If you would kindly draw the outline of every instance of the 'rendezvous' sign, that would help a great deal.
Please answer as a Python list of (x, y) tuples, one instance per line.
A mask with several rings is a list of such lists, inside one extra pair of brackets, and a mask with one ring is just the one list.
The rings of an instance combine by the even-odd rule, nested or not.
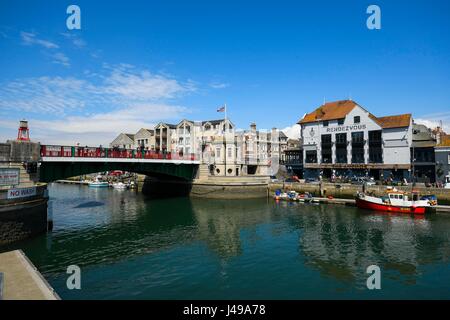
[(8, 190), (7, 199), (11, 199), (28, 197), (35, 196), (36, 194), (36, 187), (30, 187), (26, 188), (20, 188), (10, 189)]
[(359, 130), (365, 130), (366, 128), (366, 124), (361, 124), (359, 125), (341, 126), (337, 127), (333, 127), (327, 128), (326, 132), (343, 132)]

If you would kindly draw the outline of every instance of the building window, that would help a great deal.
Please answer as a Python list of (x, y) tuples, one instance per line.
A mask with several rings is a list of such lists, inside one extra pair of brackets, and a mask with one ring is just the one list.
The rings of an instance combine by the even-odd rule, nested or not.
[(343, 117), (342, 119), (338, 119), (338, 125), (343, 125), (344, 124), (344, 120), (345, 120)]
[(228, 148), (227, 151), (227, 152), (228, 155), (227, 155), (230, 159), (232, 156), (232, 148)]
[(355, 124), (360, 123), (360, 116), (354, 116), (354, 122)]
[(383, 163), (383, 159), (382, 140), (382, 134), (381, 130), (376, 130), (372, 131), (369, 131), (369, 163)]
[(347, 137), (346, 133), (338, 133), (340, 134), (336, 134), (335, 139), (336, 137), (336, 145), (342, 145), (340, 146), (345, 145), (346, 147), (347, 143)]
[(322, 163), (332, 163), (332, 147), (331, 134), (321, 135), (321, 139), (322, 159)]
[(317, 163), (317, 151), (315, 150), (308, 150), (310, 151), (306, 151), (305, 155), (306, 157), (305, 161), (307, 162), (305, 163)]
[(216, 148), (216, 158), (220, 158), (220, 148)]
[(329, 121), (323, 121), (323, 125), (324, 127), (328, 127), (329, 123)]
[(353, 132), (352, 135), (352, 163), (364, 163), (364, 133), (362, 132)]
[(347, 134), (345, 133), (338, 133), (340, 134), (336, 134), (336, 163), (347, 163)]

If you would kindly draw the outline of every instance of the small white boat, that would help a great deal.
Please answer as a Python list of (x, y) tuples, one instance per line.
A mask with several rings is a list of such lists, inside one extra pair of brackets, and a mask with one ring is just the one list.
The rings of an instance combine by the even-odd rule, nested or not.
[(101, 176), (97, 176), (95, 180), (91, 182), (88, 183), (88, 186), (91, 187), (100, 188), (105, 187), (109, 187), (109, 185), (107, 181), (103, 181), (101, 180)]
[(112, 186), (115, 190), (116, 189), (123, 190), (128, 188), (128, 186), (122, 182), (116, 182), (118, 183), (113, 183)]

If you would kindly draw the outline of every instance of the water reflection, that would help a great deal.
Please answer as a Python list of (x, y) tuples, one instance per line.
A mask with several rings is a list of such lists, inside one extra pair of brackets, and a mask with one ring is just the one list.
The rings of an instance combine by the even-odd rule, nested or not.
[[(138, 297), (184, 298), (188, 295), (200, 298), (293, 298), (352, 297), (352, 289), (364, 289), (367, 265), (376, 264), (382, 268), (385, 277), (397, 285), (400, 293), (415, 285), (439, 297), (450, 289), (450, 274), (448, 266), (450, 253), (450, 217), (435, 215), (420, 218), (406, 215), (380, 214), (342, 206), (310, 205), (262, 200), (228, 201), (181, 198), (158, 200), (150, 200), (138, 193), (105, 189), (92, 189), (81, 186), (55, 185), (50, 188), (54, 211), (54, 232), (0, 250), (22, 248), (54, 286), (63, 291), (67, 265), (76, 264), (88, 273), (90, 290), (83, 291), (83, 298), (124, 298), (132, 291)], [(439, 280), (431, 276), (430, 266), (442, 267), (447, 271), (439, 274)], [(77, 292), (62, 292), (63, 297), (78, 298)], [(443, 291), (432, 291), (437, 283)]]
[(431, 216), (427, 218), (405, 215), (387, 214), (364, 211), (354, 208), (321, 205), (313, 208), (304, 206), (298, 210), (303, 213), (287, 220), (297, 228), (302, 229), (302, 233), (299, 239), (299, 245), (301, 252), (307, 259), (307, 264), (319, 270), (325, 276), (334, 278), (344, 282), (358, 282), (364, 284), (360, 279), (365, 279), (366, 275), (364, 271), (367, 266), (374, 264), (379, 265), (382, 269), (395, 272), (410, 277), (403, 279), (409, 283), (420, 273), (419, 266), (427, 264), (448, 262), (450, 221), (447, 217)]
[(228, 258), (242, 254), (242, 248), (241, 229), (247, 229), (253, 232), (253, 239), (255, 236), (255, 232), (256, 226), (270, 221), (271, 212), (269, 206), (261, 205), (261, 201), (257, 200), (242, 201), (236, 200), (221, 200), (207, 201), (200, 199), (193, 199), (191, 202), (198, 229), (198, 238), (205, 241), (209, 248), (223, 258)]

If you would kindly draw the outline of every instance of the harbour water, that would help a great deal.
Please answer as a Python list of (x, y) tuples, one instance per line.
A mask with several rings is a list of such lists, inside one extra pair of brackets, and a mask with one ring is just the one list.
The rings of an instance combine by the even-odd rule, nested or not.
[[(450, 299), (450, 214), (435, 214), (426, 216), (392, 215), (361, 210), (353, 207), (277, 202), (270, 199), (229, 201), (181, 198), (154, 200), (129, 190), (93, 189), (85, 186), (52, 184), (49, 189), (53, 209), (54, 231), (30, 240), (0, 248), (1, 252), (18, 248), (23, 250), (62, 299), (392, 299)], [(69, 290), (65, 284), (68, 276), (66, 272), (68, 265), (78, 265), (81, 269), (81, 290)], [(377, 264), (381, 269), (381, 290), (368, 290), (366, 267)]]

